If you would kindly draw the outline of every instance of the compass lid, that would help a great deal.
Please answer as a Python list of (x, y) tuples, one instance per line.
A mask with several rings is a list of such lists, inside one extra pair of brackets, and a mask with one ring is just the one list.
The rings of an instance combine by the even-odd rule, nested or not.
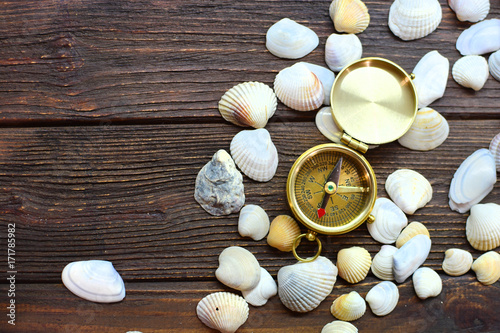
[(418, 105), (416, 89), (412, 81), (413, 77), (409, 75), (398, 65), (386, 59), (373, 57), (358, 60), (345, 67), (337, 76), (332, 87), (331, 97), (331, 106), (333, 118), (338, 127), (355, 139), (368, 144), (383, 144), (396, 140), (406, 133), (411, 126), (417, 114)]

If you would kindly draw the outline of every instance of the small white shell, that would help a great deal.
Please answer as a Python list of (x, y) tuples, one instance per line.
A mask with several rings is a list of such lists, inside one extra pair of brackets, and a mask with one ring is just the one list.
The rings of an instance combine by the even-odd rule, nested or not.
[(102, 260), (90, 260), (88, 261), (78, 261), (67, 264), (63, 270), (61, 275), (63, 284), (74, 294), (82, 298), (93, 302), (104, 303), (120, 302), (125, 296), (125, 288), (123, 280), (113, 266), (111, 262)]
[(377, 241), (384, 244), (390, 244), (395, 242), (401, 231), (408, 223), (407, 217), (399, 207), (390, 200), (386, 198), (377, 198), (371, 213), (375, 218), (375, 222), (367, 224), (368, 231), (373, 238)]
[(430, 268), (426, 267), (421, 267), (414, 272), (413, 277), (413, 283), (415, 291), (417, 295), (420, 299), (426, 299), (430, 297), (436, 297), (441, 293), (442, 289), (442, 281), (438, 273)]
[(419, 234), (423, 234), (429, 237), (430, 237), (430, 235), (428, 229), (421, 223), (417, 221), (414, 221), (409, 224), (401, 233), (398, 237), (396, 241), (396, 247), (398, 248), (402, 247), (405, 243), (415, 236)]
[(444, 95), (448, 79), (450, 64), (448, 59), (441, 55), (438, 51), (434, 50), (429, 52), (422, 57), (414, 68), (413, 73), (416, 76), (413, 82), (417, 91), (418, 99), (418, 107), (422, 108), (427, 106)]
[(496, 174), (495, 161), (493, 155), (486, 149), (483, 148), (476, 151), (463, 161), (455, 173), (451, 182), (449, 193), (449, 204), (452, 210), (464, 213), (470, 209), (470, 207), (478, 203), (492, 190), (496, 180)]
[(449, 5), (452, 10), (456, 13), (457, 18), (461, 21), (479, 22), (484, 19), (488, 15), (490, 8), (490, 0), (448, 0)]
[(397, 286), (393, 282), (387, 281), (383, 281), (374, 286), (367, 294), (365, 298), (371, 309), (374, 314), (378, 316), (384, 316), (388, 314), (394, 310), (398, 302), (399, 298), (399, 292)]
[(290, 310), (298, 312), (307, 312), (316, 308), (331, 292), (336, 281), (338, 271), (335, 265), (327, 258), (320, 256), (312, 262), (299, 262), (293, 265), (285, 266), (278, 271), (278, 292), (281, 302)]
[(234, 161), (241, 171), (251, 179), (262, 182), (266, 182), (273, 178), (276, 172), (278, 164), (278, 155), (277, 150), (271, 139), (269, 132), (264, 128), (252, 130), (245, 130), (241, 131), (234, 136), (231, 142), (230, 147), (231, 154)]
[(358, 329), (352, 324), (351, 323), (339, 320), (335, 320), (325, 325), (322, 330), (321, 333), (358, 333)]
[(315, 49), (319, 43), (319, 39), (316, 33), (312, 30), (288, 18), (284, 18), (271, 26), (266, 33), (266, 48), (274, 55), (281, 58), (296, 59), (303, 57)]
[(466, 233), (467, 239), (473, 248), (482, 251), (488, 251), (500, 246), (500, 205), (493, 203), (488, 203), (486, 204), (477, 204), (471, 207), (470, 211), (470, 215), (467, 219), (466, 226)]
[(413, 214), (416, 210), (425, 206), (432, 198), (433, 189), (431, 185), (427, 179), (419, 173), (413, 170), (407, 169), (399, 169), (391, 174), (387, 179), (385, 185), (386, 191), (394, 202), (401, 210), (407, 214)]
[(451, 276), (460, 276), (466, 273), (470, 270), (473, 260), (473, 258), (470, 252), (460, 249), (456, 248), (452, 248), (445, 251), (445, 257), (442, 264), (442, 267), (445, 273)]
[(472, 265), (472, 269), (476, 274), (478, 281), (485, 285), (489, 285), (494, 283), (499, 280), (500, 276), (500, 254), (494, 251), (490, 251), (485, 253), (479, 257), (474, 261)]
[(357, 36), (353, 34), (331, 34), (326, 41), (325, 50), (325, 61), (330, 69), (336, 72), (338, 72), (348, 64), (361, 58), (362, 54), (362, 46), (361, 42)]
[(390, 9), (388, 22), (390, 30), (397, 36), (404, 40), (415, 40), (426, 36), (433, 32), (437, 28), (441, 21), (442, 17), (442, 11), (438, 0), (395, 0)]
[(441, 145), (447, 138), (449, 133), (449, 125), (445, 118), (439, 113), (433, 109), (426, 107), (424, 107), (417, 112), (416, 118), (409, 130), (397, 141), (403, 146), (413, 150), (426, 151), (434, 149)]
[(500, 49), (500, 19), (488, 19), (480, 22), (473, 25), (461, 33), (457, 40), (456, 45), (457, 50), (463, 55), (480, 55), (496, 51)]
[(365, 279), (370, 269), (371, 263), (371, 257), (369, 252), (365, 249), (361, 247), (356, 246), (344, 249), (339, 251), (337, 257), (337, 261), (338, 275), (348, 282), (351, 283), (357, 283)]
[(253, 254), (244, 248), (236, 246), (232, 246), (223, 250), (219, 256), (219, 266), (215, 273), (217, 279), (228, 287), (241, 291), (255, 288), (259, 282), (260, 278), (260, 266), (257, 260)]
[(246, 291), (242, 291), (243, 296), (247, 302), (254, 306), (262, 306), (266, 304), (269, 298), (274, 297), (277, 293), (277, 284), (267, 270), (261, 267), (260, 270), (261, 273), (259, 282), (255, 288)]
[(207, 326), (223, 333), (234, 333), (242, 325), (246, 322), (249, 312), (249, 308), (247, 302), (242, 297), (232, 293), (226, 292), (217, 292), (208, 295), (199, 301), (196, 310), (198, 318)]
[(317, 113), (315, 119), (315, 123), (319, 131), (327, 138), (333, 142), (339, 143), (343, 133), (337, 126), (333, 120), (331, 111), (331, 107), (327, 106), (321, 108)]
[(489, 150), (495, 160), (496, 166), (497, 171), (500, 172), (500, 133), (499, 133), (492, 139), (489, 146)]
[(402, 283), (417, 270), (418, 267), (424, 263), (431, 249), (431, 240), (428, 236), (420, 234), (412, 238), (399, 249), (396, 252), (393, 256), (393, 272), (395, 279), (398, 283)]
[(373, 257), (371, 269), (373, 274), (377, 277), (382, 280), (388, 280), (386, 281), (394, 280), (393, 269), (393, 257), (394, 253), (399, 249), (394, 246), (390, 245), (383, 245), (378, 253)]
[(362, 317), (366, 310), (366, 302), (356, 291), (352, 291), (348, 294), (344, 294), (335, 299), (330, 307), (330, 311), (335, 318), (345, 321), (353, 321), (358, 319)]
[(314, 73), (321, 82), (324, 90), (324, 98), (323, 105), (330, 105), (330, 97), (331, 91), (335, 78), (335, 74), (329, 69), (323, 66), (313, 64), (306, 62), (300, 62), (303, 64), (312, 72)]
[(301, 234), (300, 228), (296, 221), (291, 217), (287, 215), (280, 215), (275, 217), (271, 223), (269, 233), (267, 239), (267, 243), (271, 246), (276, 248), (284, 252), (288, 252), (292, 251), (293, 243), (297, 237)]
[(500, 50), (493, 53), (489, 56), (488, 62), (490, 74), (498, 81), (500, 81)]
[(335, 27), (335, 30), (339, 32), (353, 33), (354, 34), (363, 32), (368, 26), (371, 19), (366, 6), (361, 0), (333, 0), (329, 8), (329, 13)]
[(268, 232), (270, 227), (270, 223), (269, 218), (267, 214), (264, 209), (259, 206), (255, 205), (246, 205), (241, 209), (238, 222), (238, 230), (239, 234), (243, 237), (249, 237), (257, 241), (262, 239), (266, 236)]
[(469, 55), (461, 58), (457, 60), (453, 66), (452, 71), (452, 75), (455, 81), (459, 84), (467, 88), (471, 88), (476, 91), (479, 91), (483, 87), (487, 80), (489, 75), (489, 71), (488, 64), (485, 58), (481, 56), (477, 55)]

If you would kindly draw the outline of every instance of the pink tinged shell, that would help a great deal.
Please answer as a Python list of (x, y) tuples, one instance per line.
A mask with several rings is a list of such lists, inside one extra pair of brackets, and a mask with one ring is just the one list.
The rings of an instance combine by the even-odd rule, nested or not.
[(199, 302), (196, 309), (197, 316), (205, 325), (222, 333), (234, 333), (242, 325), (246, 322), (249, 312), (249, 308), (247, 302), (240, 296), (227, 292), (217, 292), (208, 295), (201, 300)]
[(490, 0), (448, 0), (449, 5), (452, 10), (456, 13), (457, 18), (461, 21), (478, 22), (484, 19), (488, 15), (490, 8)]
[(479, 22), (473, 25), (461, 33), (457, 40), (456, 45), (457, 50), (463, 55), (480, 55), (496, 51), (500, 49), (500, 19), (490, 19)]

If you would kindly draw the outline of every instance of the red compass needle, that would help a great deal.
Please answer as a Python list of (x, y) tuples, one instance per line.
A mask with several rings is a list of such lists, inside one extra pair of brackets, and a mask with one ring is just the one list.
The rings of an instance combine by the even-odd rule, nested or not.
[(328, 201), (331, 196), (337, 192), (340, 176), (342, 165), (343, 158), (341, 156), (340, 158), (326, 181), (324, 188), (325, 192), (321, 206), (318, 210), (318, 218), (322, 218), (326, 213), (325, 209), (327, 205)]

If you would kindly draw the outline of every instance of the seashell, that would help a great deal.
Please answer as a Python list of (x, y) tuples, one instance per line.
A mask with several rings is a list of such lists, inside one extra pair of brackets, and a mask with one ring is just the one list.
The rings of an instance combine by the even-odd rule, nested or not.
[(441, 21), (442, 17), (442, 11), (438, 0), (395, 0), (390, 8), (388, 21), (389, 27), (393, 34), (404, 40), (415, 40), (426, 36), (433, 32), (437, 28)]
[(197, 316), (206, 326), (224, 333), (234, 333), (242, 325), (246, 322), (249, 312), (249, 308), (247, 303), (241, 296), (227, 292), (218, 292), (207, 295), (199, 301), (196, 310)]
[(394, 246), (390, 245), (382, 245), (381, 250), (373, 257), (371, 269), (373, 274), (380, 279), (389, 281), (394, 280), (393, 269), (393, 257), (394, 253), (399, 249)]
[(426, 267), (421, 267), (414, 272), (413, 277), (413, 283), (415, 291), (417, 295), (420, 299), (426, 299), (430, 297), (436, 297), (441, 293), (442, 289), (442, 281), (440, 275), (430, 268)]
[(339, 320), (335, 320), (325, 325), (322, 330), (321, 333), (358, 333), (358, 329), (352, 324), (351, 323)]
[(238, 212), (244, 204), (245, 200), (243, 181), (241, 173), (237, 170), (233, 160), (226, 151), (221, 149), (215, 153), (211, 160), (201, 169), (197, 176), (196, 181), (194, 197), (197, 202), (209, 213), (216, 216), (224, 215), (228, 215), (234, 212)]
[(456, 82), (464, 87), (471, 88), (476, 91), (479, 91), (483, 87), (487, 80), (489, 75), (489, 71), (488, 64), (485, 58), (481, 56), (475, 55), (469, 55), (461, 58), (457, 60), (453, 66), (452, 71), (452, 76)]
[(398, 302), (399, 298), (399, 292), (397, 286), (393, 282), (387, 281), (383, 281), (374, 286), (367, 294), (365, 298), (371, 309), (374, 314), (378, 316), (384, 316), (388, 314), (394, 310)]
[(413, 73), (416, 77), (413, 81), (417, 92), (418, 100), (418, 107), (422, 108), (427, 106), (444, 95), (448, 79), (450, 63), (448, 59), (440, 54), (438, 51), (434, 50), (429, 52), (422, 57), (414, 68)]
[(401, 231), (408, 223), (407, 217), (399, 207), (390, 200), (386, 198), (377, 198), (371, 213), (375, 218), (375, 222), (367, 224), (368, 231), (372, 237), (377, 241), (384, 244), (390, 244), (395, 242)]
[(477, 204), (471, 207), (470, 211), (470, 215), (467, 219), (466, 226), (466, 233), (467, 239), (473, 248), (482, 251), (488, 251), (500, 246), (500, 205), (493, 203), (488, 203), (486, 204)]
[(428, 236), (420, 234), (412, 238), (393, 254), (393, 272), (396, 282), (401, 283), (405, 281), (425, 261), (430, 251), (431, 245), (431, 241)]
[(457, 50), (463, 55), (480, 55), (496, 51), (500, 49), (500, 19), (488, 19), (475, 24), (462, 32), (458, 38), (456, 44)]
[(445, 118), (439, 113), (433, 109), (425, 107), (417, 111), (417, 115), (415, 120), (410, 128), (398, 141), (402, 146), (413, 150), (426, 151), (434, 149), (443, 143), (447, 139), (449, 132), (449, 125)]
[(344, 294), (335, 299), (330, 307), (330, 311), (335, 318), (345, 321), (353, 321), (358, 319), (362, 317), (366, 310), (366, 302), (356, 291), (352, 291), (348, 294)]
[(297, 59), (303, 57), (313, 51), (319, 45), (319, 39), (316, 33), (311, 29), (288, 18), (284, 18), (271, 26), (266, 33), (266, 48), (274, 55), (281, 58), (292, 59)]
[(264, 128), (252, 130), (245, 130), (241, 131), (234, 136), (231, 142), (230, 147), (231, 154), (236, 164), (245, 175), (254, 180), (262, 182), (266, 182), (272, 179), (276, 172), (278, 164), (278, 155), (277, 150), (271, 139), (269, 132)]
[(332, 118), (331, 107), (327, 106), (321, 108), (317, 113), (315, 118), (315, 122), (318, 129), (324, 136), (333, 142), (340, 143), (343, 132), (339, 129)]
[(407, 169), (400, 169), (390, 174), (385, 183), (385, 188), (387, 192), (396, 205), (404, 212), (407, 214), (413, 214), (416, 210), (425, 206), (432, 198), (432, 193), (433, 193), (431, 185), (427, 179), (419, 173), (413, 170)]
[(445, 257), (442, 264), (442, 267), (445, 273), (452, 276), (458, 276), (462, 275), (466, 273), (470, 270), (473, 260), (471, 253), (461, 249), (453, 248), (445, 251)]
[(333, 0), (330, 5), (329, 10), (329, 14), (334, 24), (336, 31), (350, 33), (354, 34), (363, 32), (368, 26), (371, 19), (366, 6), (361, 0)]
[(261, 274), (260, 270), (260, 266), (257, 260), (253, 254), (244, 248), (236, 246), (232, 246), (223, 250), (219, 256), (219, 266), (215, 273), (217, 279), (228, 287), (242, 291), (249, 290), (255, 288), (259, 282)]
[(490, 143), (489, 148), (490, 153), (491, 153), (495, 160), (496, 167), (498, 172), (500, 172), (500, 133), (494, 137)]
[(491, 54), (488, 59), (488, 63), (490, 74), (498, 81), (500, 81), (500, 50)]
[(367, 275), (371, 265), (371, 257), (369, 252), (365, 249), (361, 247), (356, 246), (344, 249), (339, 251), (337, 257), (337, 261), (338, 275), (348, 282), (351, 283), (356, 283), (364, 280)]
[(314, 73), (321, 82), (323, 87), (324, 92), (324, 96), (323, 105), (330, 105), (330, 99), (331, 91), (335, 78), (335, 74), (329, 69), (325, 67), (305, 62), (300, 62), (303, 64), (312, 72)]
[(259, 282), (255, 288), (246, 291), (242, 291), (243, 296), (247, 302), (254, 306), (261, 306), (266, 304), (269, 298), (274, 297), (277, 293), (277, 284), (267, 270), (261, 267), (260, 270), (260, 278)]
[(293, 243), (296, 238), (301, 234), (300, 228), (296, 221), (291, 217), (287, 215), (278, 215), (271, 223), (269, 233), (267, 239), (267, 243), (271, 246), (276, 248), (284, 252), (288, 252), (292, 251)]
[(463, 161), (455, 173), (451, 182), (449, 193), (449, 204), (452, 210), (464, 213), (470, 209), (470, 207), (478, 203), (492, 190), (496, 180), (496, 174), (495, 161), (493, 155), (486, 149), (483, 148), (476, 151)]
[(353, 34), (331, 34), (326, 41), (325, 50), (325, 61), (330, 69), (337, 72), (343, 69), (344, 67), (352, 62), (360, 59), (362, 55), (362, 46), (361, 42), (357, 36)]
[(490, 0), (448, 0), (449, 5), (452, 10), (456, 13), (457, 18), (461, 21), (477, 22), (481, 21), (486, 18), (489, 12), (490, 8)]
[(267, 214), (264, 209), (259, 206), (255, 205), (246, 205), (241, 209), (238, 222), (238, 230), (239, 234), (243, 237), (249, 237), (257, 241), (262, 239), (266, 236), (268, 232), (270, 227), (270, 223), (269, 218)]
[(428, 229), (421, 223), (417, 221), (414, 221), (409, 224), (401, 233), (398, 237), (396, 241), (396, 247), (399, 248), (403, 246), (406, 242), (415, 236), (419, 234), (423, 234), (429, 237), (430, 237), (430, 235)]
[(298, 312), (307, 312), (316, 308), (331, 292), (336, 281), (338, 271), (336, 266), (330, 260), (325, 257), (320, 256), (312, 262), (301, 262), (291, 265), (282, 267), (278, 272), (278, 294), (282, 303), (290, 310)]
[(228, 90), (222, 97), (218, 104), (219, 111), (224, 119), (236, 125), (244, 127), (250, 126), (256, 128), (261, 128), (265, 127), (268, 121), (275, 113), (277, 106), (277, 99), (273, 90), (265, 84), (260, 82), (245, 82), (237, 85)]
[(479, 257), (474, 261), (472, 265), (472, 269), (476, 274), (478, 281), (485, 285), (489, 285), (494, 283), (499, 280), (500, 276), (500, 254), (494, 251), (490, 251), (485, 253)]
[(125, 295), (125, 288), (123, 280), (113, 266), (111, 262), (102, 260), (91, 260), (87, 261), (80, 261), (72, 262), (66, 265), (62, 272), (61, 278), (63, 283), (67, 289), (77, 296), (89, 301), (101, 303), (109, 303), (118, 302), (124, 299)]
[(320, 107), (324, 100), (324, 90), (321, 82), (317, 76), (304, 64), (299, 62), (280, 71), (276, 76), (274, 82), (274, 88), (277, 96), (282, 103), (291, 108), (298, 111), (311, 111)]

